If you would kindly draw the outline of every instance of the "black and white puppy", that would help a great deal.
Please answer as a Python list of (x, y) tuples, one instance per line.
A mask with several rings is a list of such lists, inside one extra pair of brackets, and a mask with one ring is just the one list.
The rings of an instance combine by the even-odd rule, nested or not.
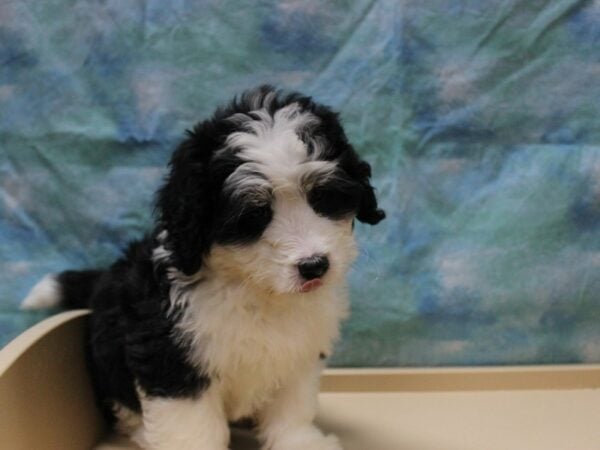
[(370, 183), (370, 166), (360, 159), (348, 141), (335, 112), (298, 93), (283, 93), (266, 85), (247, 92), (204, 122), (198, 124), (173, 154), (167, 179), (156, 198), (157, 221), (155, 231), (143, 240), (131, 244), (123, 257), (106, 270), (72, 271), (47, 276), (34, 287), (22, 305), (26, 308), (53, 306), (92, 308), (88, 343), (90, 367), (100, 402), (117, 426), (144, 448), (162, 450), (226, 450), (229, 442), (228, 423), (250, 417), (256, 422), (264, 450), (340, 450), (336, 436), (324, 436), (312, 423), (316, 413), (319, 375), (338, 335), (339, 322), (348, 314), (344, 275), (358, 253), (352, 231), (354, 219), (374, 225), (384, 218)]

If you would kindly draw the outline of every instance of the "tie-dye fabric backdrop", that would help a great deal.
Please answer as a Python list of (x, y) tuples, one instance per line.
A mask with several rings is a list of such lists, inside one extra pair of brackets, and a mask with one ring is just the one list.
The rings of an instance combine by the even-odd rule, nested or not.
[(150, 223), (152, 192), (160, 182), (169, 153), (185, 130), (239, 90), (266, 82), (303, 91), (341, 111), (349, 135), (359, 152), (374, 165), (375, 182), (389, 218), (377, 228), (356, 227), (363, 252), (350, 277), (353, 311), (333, 362), (338, 365), (417, 365), (600, 362), (600, 1), (429, 0), (321, 1), (125, 0), (3, 0), (0, 6), (0, 336), (3, 344), (44, 315), (18, 312), (19, 301), (38, 278), (49, 271), (109, 264), (128, 240), (140, 236)]

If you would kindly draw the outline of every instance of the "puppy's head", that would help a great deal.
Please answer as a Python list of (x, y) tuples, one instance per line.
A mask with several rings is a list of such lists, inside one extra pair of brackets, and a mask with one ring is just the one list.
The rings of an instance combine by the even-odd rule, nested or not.
[(352, 231), (354, 219), (371, 224), (377, 223), (386, 216), (378, 206), (370, 180), (370, 166), (361, 160), (348, 142), (336, 114), (299, 93), (284, 94), (266, 85), (245, 93), (225, 108), (218, 110), (213, 118), (197, 125), (175, 152), (170, 163), (170, 173), (157, 198), (160, 234), (170, 262), (182, 274), (195, 275), (201, 267), (269, 292), (280, 294), (312, 291), (322, 284), (340, 281), (357, 253)]

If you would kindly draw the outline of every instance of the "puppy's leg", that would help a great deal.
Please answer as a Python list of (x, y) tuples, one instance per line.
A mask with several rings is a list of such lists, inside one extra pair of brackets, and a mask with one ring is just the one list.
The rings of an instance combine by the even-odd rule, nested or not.
[(280, 390), (272, 402), (267, 405), (259, 415), (259, 421), (260, 437), (264, 444), (263, 450), (341, 450), (342, 448), (337, 438), (333, 435), (325, 436), (313, 423), (317, 410), (320, 372), (322, 367), (320, 362), (312, 370), (299, 376), (293, 381)]
[(229, 441), (229, 429), (223, 408), (222, 401), (216, 388), (212, 386), (196, 398), (167, 398), (155, 397), (142, 399), (143, 425), (132, 437), (134, 441), (144, 449), (153, 450), (227, 450)]

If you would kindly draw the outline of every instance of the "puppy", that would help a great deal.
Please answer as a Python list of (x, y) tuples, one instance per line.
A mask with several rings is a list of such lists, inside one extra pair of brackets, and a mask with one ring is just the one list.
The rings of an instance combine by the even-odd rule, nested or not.
[(130, 245), (123, 257), (106, 270), (69, 271), (47, 276), (34, 287), (22, 305), (26, 308), (57, 306), (92, 309), (87, 341), (89, 365), (100, 405), (119, 430), (130, 435), (143, 448), (161, 450), (227, 450), (230, 422), (252, 417), (264, 450), (339, 450), (341, 446), (335, 436), (325, 436), (312, 423), (316, 413), (320, 373), (338, 335), (339, 322), (347, 315), (345, 275), (357, 253), (353, 232), (354, 219), (374, 225), (384, 218), (370, 183), (370, 166), (360, 159), (348, 141), (335, 112), (298, 93), (283, 93), (267, 85), (247, 92), (188, 133), (171, 158), (167, 179), (156, 195), (156, 229), (145, 238)]

